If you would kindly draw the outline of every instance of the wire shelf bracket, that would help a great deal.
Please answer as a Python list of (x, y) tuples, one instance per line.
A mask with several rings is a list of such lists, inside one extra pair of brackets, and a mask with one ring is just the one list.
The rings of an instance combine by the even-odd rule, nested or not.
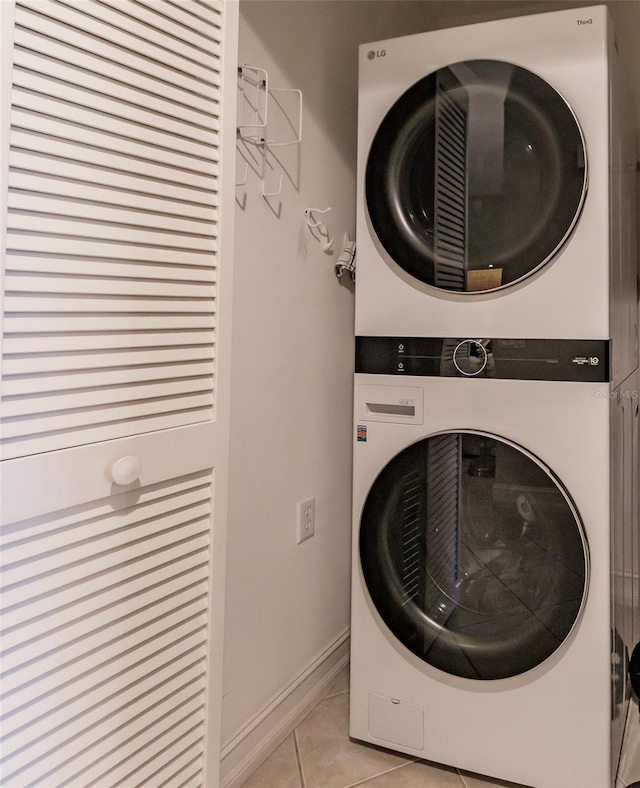
[[(244, 63), (238, 67), (239, 89), (239, 114), (236, 134), (238, 140), (257, 147), (260, 151), (261, 165), (262, 196), (266, 198), (281, 195), (284, 177), (280, 172), (277, 186), (274, 190), (267, 187), (268, 162), (269, 151), (274, 148), (279, 148), (302, 143), (302, 129), (303, 95), (301, 90), (290, 88), (270, 88), (268, 72), (262, 68)], [(293, 131), (293, 139), (286, 140), (268, 139), (267, 130), (270, 103), (275, 101), (282, 109), (279, 96), (286, 94), (293, 95), (296, 99), (296, 116), (293, 121), (285, 115)], [(243, 181), (235, 185), (244, 185), (246, 178), (246, 171)]]

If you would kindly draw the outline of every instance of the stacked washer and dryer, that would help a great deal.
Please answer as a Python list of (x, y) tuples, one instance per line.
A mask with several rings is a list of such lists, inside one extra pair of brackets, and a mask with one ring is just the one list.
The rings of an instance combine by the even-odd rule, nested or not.
[(360, 47), (358, 177), (351, 691), (351, 737), (422, 758), (538, 788), (604, 788), (614, 781), (629, 700), (628, 653), (637, 638), (638, 554), (638, 353), (634, 139), (614, 35), (605, 6), (593, 6), (420, 34)]

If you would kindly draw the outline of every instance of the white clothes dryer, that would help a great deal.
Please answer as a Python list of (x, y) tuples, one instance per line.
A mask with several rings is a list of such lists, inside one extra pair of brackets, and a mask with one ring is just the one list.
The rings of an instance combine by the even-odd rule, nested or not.
[(638, 373), (614, 390), (611, 384), (605, 344), (597, 341), (386, 338), (359, 338), (355, 382), (355, 406), (351, 688), (351, 737), (426, 759), (538, 788), (605, 788), (613, 783), (630, 694), (626, 653), (637, 640), (637, 521)]
[(615, 42), (606, 6), (594, 6), (445, 29), (360, 46), (358, 153), (356, 335), (482, 336), (613, 339), (614, 379), (619, 382), (632, 371), (637, 356), (634, 261), (631, 200), (635, 174), (635, 146), (629, 101), (625, 101)]

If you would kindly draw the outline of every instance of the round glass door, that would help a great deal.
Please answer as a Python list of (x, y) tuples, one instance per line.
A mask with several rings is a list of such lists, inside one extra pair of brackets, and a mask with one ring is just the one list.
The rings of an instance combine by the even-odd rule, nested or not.
[(551, 260), (568, 238), (580, 214), (586, 192), (587, 174), (584, 140), (576, 118), (564, 99), (545, 81), (525, 69), (502, 61), (472, 60), (444, 67), (417, 82), (397, 100), (381, 123), (372, 144), (367, 162), (365, 191), (370, 220), (377, 237), (393, 261), (421, 282), (446, 290), (470, 293), (498, 289), (518, 282)]
[(362, 571), (369, 594), (384, 623), (400, 642), (425, 662), (452, 675), (479, 680), (505, 679), (525, 672), (544, 662), (564, 642), (579, 616), (586, 596), (588, 577), (588, 547), (578, 515), (565, 491), (549, 469), (522, 449), (493, 435), (460, 431), (435, 435), (417, 442), (396, 456), (377, 477), (367, 498), (361, 520), (359, 546)]

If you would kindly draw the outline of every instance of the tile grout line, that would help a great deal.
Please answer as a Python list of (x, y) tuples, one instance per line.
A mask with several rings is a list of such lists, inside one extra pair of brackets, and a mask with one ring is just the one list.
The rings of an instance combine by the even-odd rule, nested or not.
[[(357, 788), (360, 786), (365, 786), (380, 777), (397, 771), (421, 760), (419, 757), (406, 756), (409, 760), (405, 763), (396, 766), (344, 786), (342, 788)], [(293, 735), (294, 747), (300, 788), (307, 788), (304, 776), (304, 770), (297, 735), (297, 729), (293, 729)], [(350, 693), (350, 688), (327, 694), (320, 698), (317, 705), (326, 700)], [(469, 788), (468, 784), (460, 770), (454, 767), (455, 774), (460, 778), (460, 788)]]
[(459, 769), (456, 768), (455, 770), (461, 781), (462, 785), (463, 788), (468, 788), (468, 787), (467, 783)]
[(325, 695), (321, 698), (321, 700), (325, 700), (331, 698), (337, 697), (344, 694), (348, 694), (350, 690), (346, 689), (348, 690), (343, 690)]
[(420, 760), (419, 758), (414, 758), (405, 763), (401, 764), (384, 771), (377, 773), (357, 782), (348, 784), (343, 788), (356, 788), (359, 786), (365, 785), (371, 781), (385, 775), (390, 774), (408, 766)]
[(294, 728), (293, 735), (294, 747), (300, 785), (300, 788), (307, 788), (305, 783), (301, 757), (298, 743), (296, 730)]
[[(306, 788), (306, 784), (304, 776), (304, 771), (297, 735), (297, 729), (293, 729), (293, 738), (300, 788)], [(329, 698), (337, 697), (344, 694), (349, 694), (349, 689), (326, 695), (320, 698), (316, 706)]]
[[(629, 788), (629, 783), (627, 782), (626, 775), (624, 778), (619, 769), (616, 769), (616, 783), (615, 788)], [(616, 784), (619, 782), (620, 783), (620, 787)]]
[[(421, 761), (421, 759), (416, 757), (408, 762), (371, 776), (363, 780), (344, 786), (344, 788), (358, 788), (358, 786), (366, 786), (366, 784), (384, 775), (390, 774), (402, 768), (405, 768), (410, 765)], [(460, 788), (468, 788), (468, 785), (461, 772), (456, 767), (455, 771), (456, 775), (460, 778), (461, 784)]]

